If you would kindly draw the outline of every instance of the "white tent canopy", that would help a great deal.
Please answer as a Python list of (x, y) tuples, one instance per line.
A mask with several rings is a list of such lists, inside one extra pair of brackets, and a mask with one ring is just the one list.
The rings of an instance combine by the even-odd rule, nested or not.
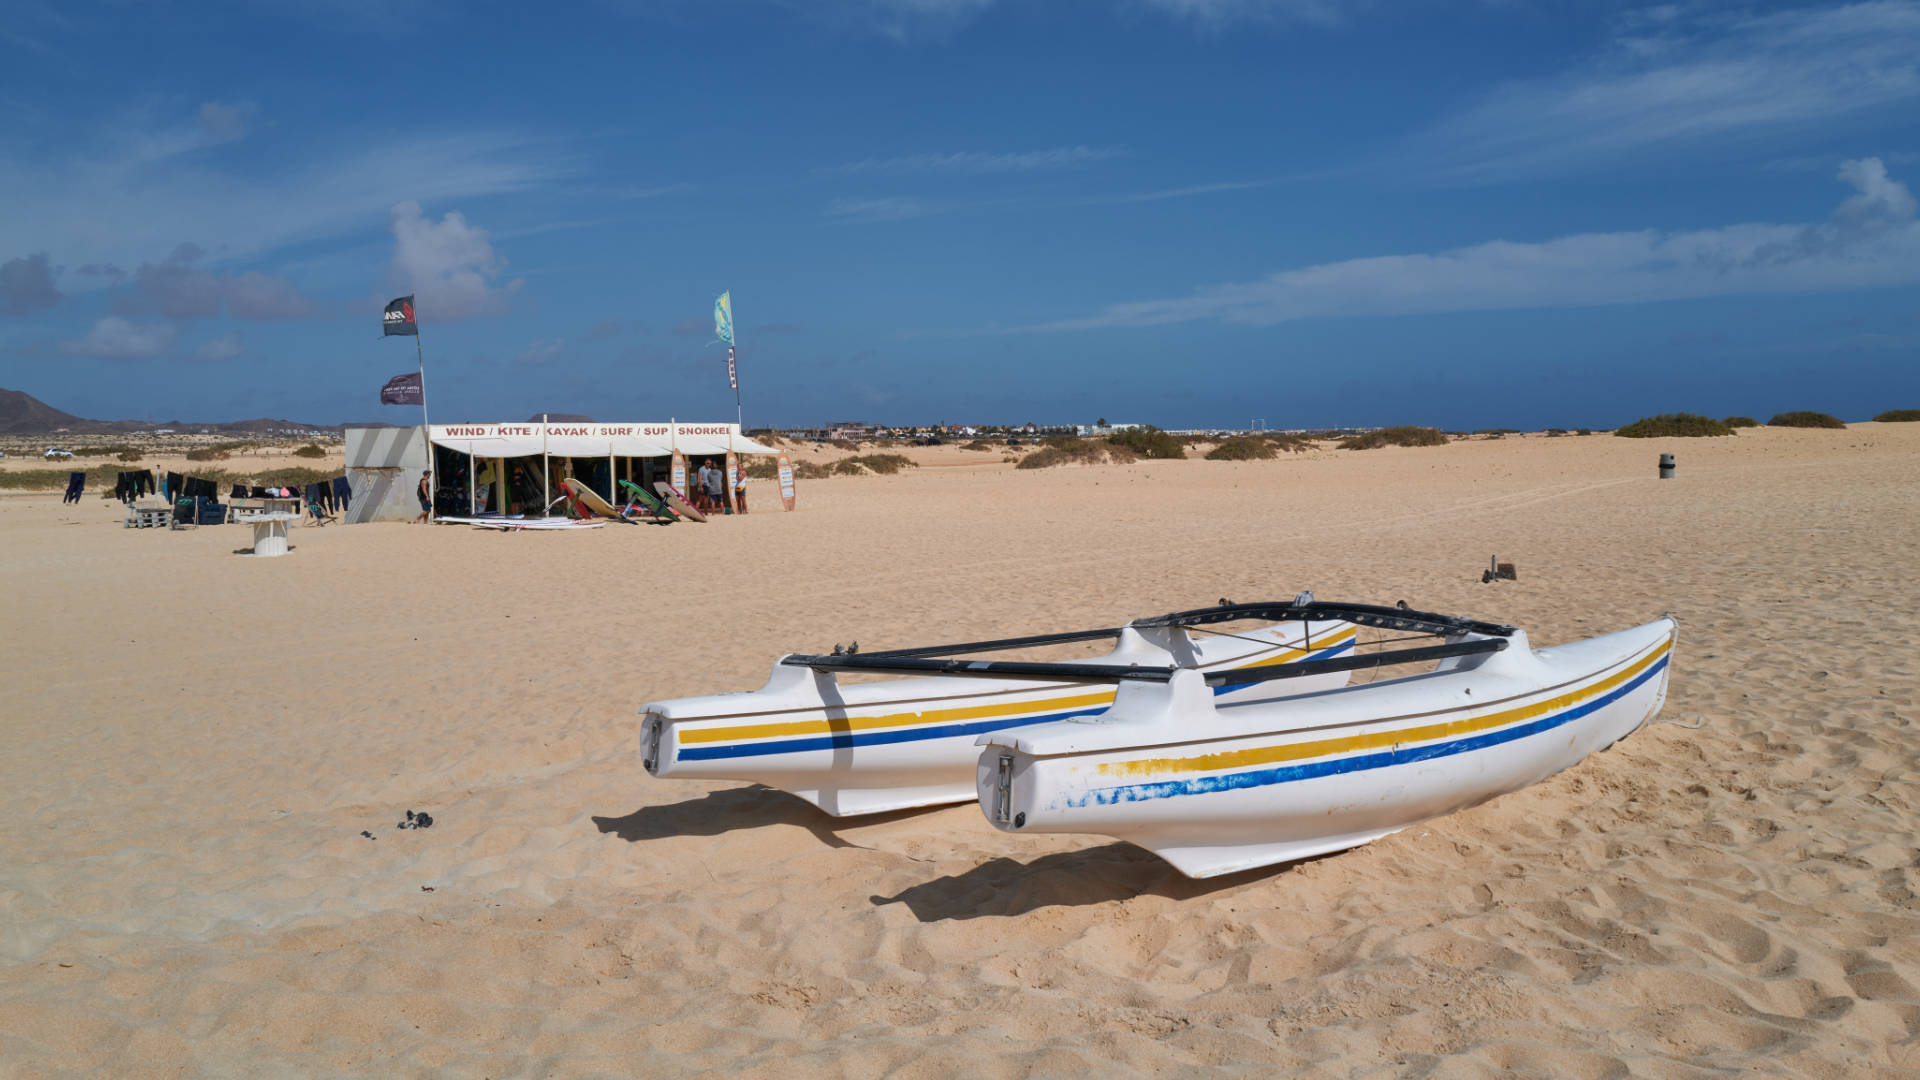
[(431, 440), (437, 445), (488, 459), (545, 455), (569, 457), (661, 457), (679, 451), (690, 456), (723, 455), (730, 449), (738, 454), (775, 454), (776, 450), (744, 436), (736, 423), (544, 423), (538, 422), (431, 426)]

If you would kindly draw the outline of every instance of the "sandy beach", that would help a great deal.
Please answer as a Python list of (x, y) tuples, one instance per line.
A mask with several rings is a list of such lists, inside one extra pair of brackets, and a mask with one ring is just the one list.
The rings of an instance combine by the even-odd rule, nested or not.
[[(0, 494), (5, 829), (0, 831), (0, 1076), (334, 1076), (1133, 1077), (1211, 1073), (1323, 1077), (1920, 1076), (1920, 609), (1920, 424), (1863, 424), (1842, 430), (1755, 429), (1720, 439), (1516, 438), (1241, 462), (1191, 460), (1017, 471), (993, 453), (916, 449), (917, 470), (802, 483), (795, 514), (756, 481), (753, 514), (710, 523), (531, 535), (395, 525), (295, 527), (288, 558), (248, 559), (244, 527), (125, 531), (117, 502)], [(764, 787), (651, 780), (637, 760), (638, 709), (647, 700), (759, 686), (775, 656), (857, 639), (869, 648), (1075, 629), (1217, 601), (1288, 598), (1299, 592), (1510, 621), (1543, 647), (1675, 614), (1681, 626), (1664, 720), (1545, 783), (1342, 854), (1198, 883), (1119, 842), (997, 833), (973, 805), (839, 821)], [(1517, 582), (1480, 583), (1489, 554), (1518, 564)], [(432, 829), (396, 830), (408, 809), (432, 813)], [(1679, 454), (1678, 479), (1655, 479), (1659, 452)]]

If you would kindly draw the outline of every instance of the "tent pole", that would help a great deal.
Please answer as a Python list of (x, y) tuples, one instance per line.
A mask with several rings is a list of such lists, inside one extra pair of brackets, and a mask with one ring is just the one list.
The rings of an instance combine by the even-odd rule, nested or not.
[(547, 430), (548, 414), (542, 414), (542, 439), (543, 443), (542, 460), (542, 484), (543, 492), (541, 517), (546, 517), (550, 511), (551, 506), (550, 483), (550, 470), (548, 452), (548, 435)]
[(470, 440), (469, 447), (469, 497), (468, 512), (470, 516), (478, 513), (478, 509), (474, 504), (476, 495), (477, 459), (474, 453), (474, 444)]

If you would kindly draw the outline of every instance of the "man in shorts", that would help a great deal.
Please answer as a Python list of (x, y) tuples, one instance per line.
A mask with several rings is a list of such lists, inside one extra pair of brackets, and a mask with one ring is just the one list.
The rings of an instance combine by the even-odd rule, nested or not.
[(431, 510), (431, 471), (425, 471), (422, 476), (417, 489), (417, 493), (421, 511), (412, 523), (420, 523), (429, 521)]

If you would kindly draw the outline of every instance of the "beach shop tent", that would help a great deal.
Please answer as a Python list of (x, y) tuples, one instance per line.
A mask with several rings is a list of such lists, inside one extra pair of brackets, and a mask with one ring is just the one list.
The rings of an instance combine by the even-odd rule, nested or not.
[[(677, 422), (591, 423), (536, 422), (432, 425), (431, 437), (436, 449), (486, 460), (547, 457), (603, 462), (615, 459), (667, 459), (676, 449), (692, 460), (723, 457), (730, 449), (737, 454), (774, 454), (778, 451), (741, 434), (738, 424)], [(428, 468), (425, 446), (418, 427), (401, 428), (349, 428), (346, 432), (348, 477), (353, 496), (348, 522), (411, 520), (419, 511), (415, 490), (422, 472)]]

